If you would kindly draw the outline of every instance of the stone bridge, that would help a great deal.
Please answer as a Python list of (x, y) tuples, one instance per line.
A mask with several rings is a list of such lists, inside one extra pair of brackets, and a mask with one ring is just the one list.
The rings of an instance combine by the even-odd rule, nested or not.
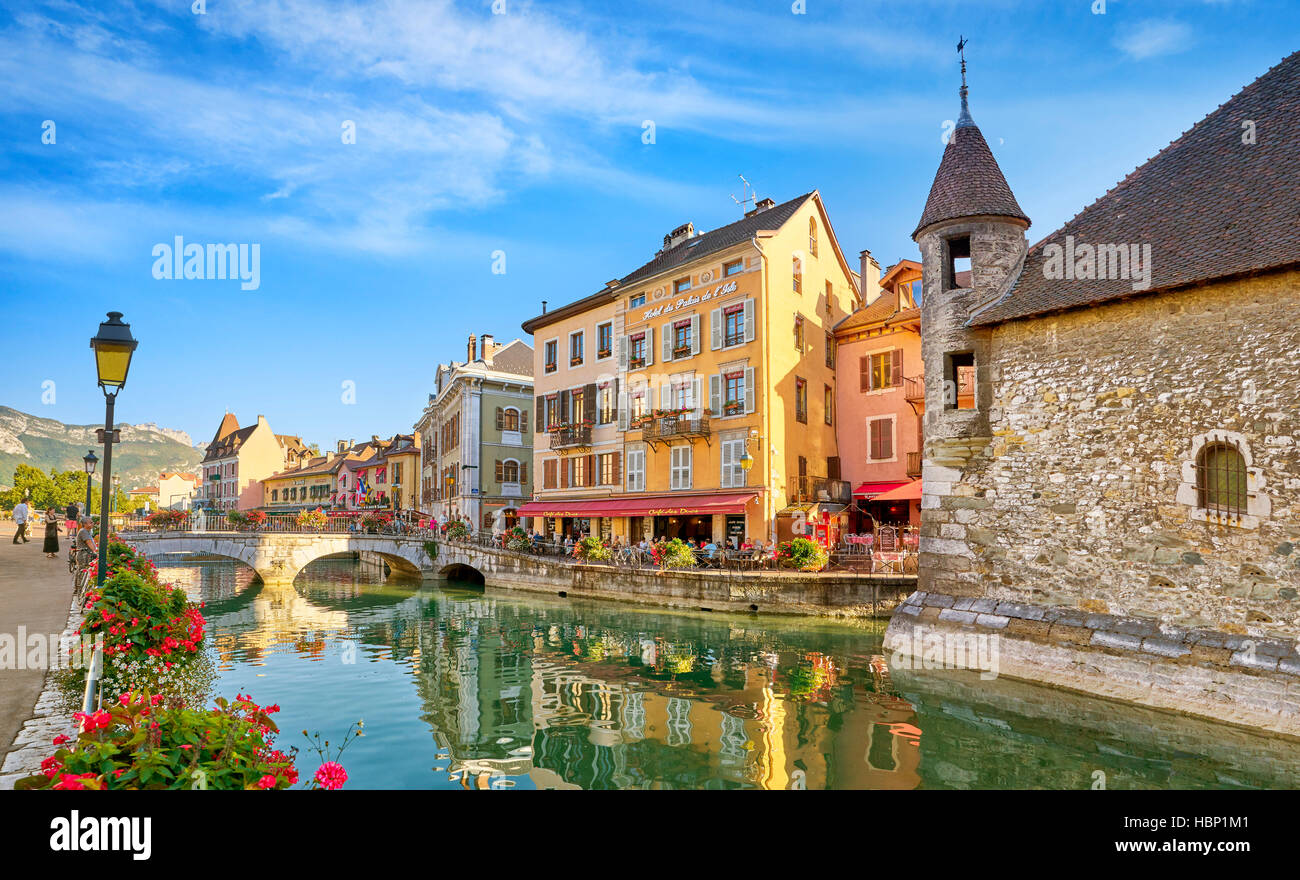
[(426, 549), (426, 539), (378, 535), (164, 531), (160, 532), (122, 532), (121, 537), (149, 556), (177, 553), (225, 556), (247, 564), (268, 584), (290, 584), (302, 569), (318, 558), (359, 553), (381, 557), (395, 573), (431, 579), (441, 578), (564, 597), (602, 598), (711, 611), (752, 611), (851, 617), (886, 616), (916, 588), (916, 576), (846, 572), (808, 573), (789, 571), (734, 572), (711, 570), (657, 570), (581, 564), (464, 542), (437, 540), (433, 556)]

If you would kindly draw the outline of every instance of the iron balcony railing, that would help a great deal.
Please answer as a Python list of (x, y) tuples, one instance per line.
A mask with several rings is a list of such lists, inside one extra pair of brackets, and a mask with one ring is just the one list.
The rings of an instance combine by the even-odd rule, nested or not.
[(559, 449), (580, 446), (587, 446), (591, 445), (592, 429), (591, 425), (577, 424), (568, 424), (558, 426), (549, 431), (551, 449)]
[(708, 417), (695, 418), (685, 415), (663, 416), (649, 420), (641, 427), (643, 440), (665, 440), (696, 437), (707, 437), (711, 431)]
[(852, 486), (850, 481), (830, 479), (825, 477), (804, 475), (796, 478), (790, 490), (790, 503), (806, 503), (813, 502), (847, 504), (852, 503)]

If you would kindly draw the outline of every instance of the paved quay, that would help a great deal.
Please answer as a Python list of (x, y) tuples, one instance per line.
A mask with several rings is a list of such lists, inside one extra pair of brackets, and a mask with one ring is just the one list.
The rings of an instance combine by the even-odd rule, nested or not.
[[(71, 613), (72, 581), (66, 566), (67, 537), (60, 535), (60, 554), (57, 560), (48, 560), (41, 551), (43, 528), (38, 526), (29, 543), (15, 546), (12, 541), (16, 528), (11, 521), (0, 523), (0, 633), (16, 640), (21, 626), (27, 635), (62, 635), (74, 623)], [(16, 768), (27, 769), (29, 755), (19, 753), (39, 748), (48, 753), (50, 739), (67, 726), (68, 719), (62, 715), (52, 687), (46, 689), (46, 669), (2, 668), (0, 674), (0, 788), (11, 788)]]

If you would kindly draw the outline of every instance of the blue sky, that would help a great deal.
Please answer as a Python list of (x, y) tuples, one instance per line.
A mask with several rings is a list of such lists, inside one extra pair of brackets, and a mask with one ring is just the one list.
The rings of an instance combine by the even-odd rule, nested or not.
[[(688, 220), (707, 230), (739, 218), (740, 173), (776, 201), (819, 188), (849, 259), (868, 247), (884, 265), (917, 255), (910, 238), (941, 154), (943, 127), (958, 111), (955, 42), (966, 35), (972, 112), (1041, 238), (1298, 46), (1293, 7), (1263, 0), (1123, 0), (1054, 2), (883, 0), (805, 0), (798, 15), (789, 1), (600, 3), (504, 1), (504, 15), (490, 1), (207, 0), (201, 16), (186, 2), (0, 2), (0, 289), (7, 319), (0, 327), (7, 365), (0, 404), (74, 424), (100, 421), (103, 410), (87, 342), (108, 309), (122, 310), (141, 343), (117, 415), (126, 422), (154, 421), (207, 440), (228, 408), (246, 425), (262, 412), (276, 430), (322, 443), (410, 429), (427, 397), (436, 363), (462, 357), (468, 332), (512, 339), (545, 298), (554, 306), (590, 293), (652, 257), (667, 231)], [(260, 288), (242, 291), (238, 280), (155, 280), (153, 247), (181, 235), (186, 242), (259, 244)], [(492, 273), (494, 251), (505, 252), (505, 274)], [(343, 403), (343, 382), (355, 382), (355, 404)], [(54, 144), (41, 142), (46, 119), (54, 122)], [(56, 383), (53, 403), (41, 400), (46, 379)], [(342, 143), (347, 120), (355, 123), (355, 143)], [(654, 121), (654, 144), (643, 143), (645, 121)]]

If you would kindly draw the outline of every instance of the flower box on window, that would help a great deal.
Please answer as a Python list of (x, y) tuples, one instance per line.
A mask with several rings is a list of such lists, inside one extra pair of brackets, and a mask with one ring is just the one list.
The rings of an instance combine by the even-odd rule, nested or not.
[(644, 357), (636, 357), (634, 356), (629, 358), (629, 369), (638, 369), (643, 367), (646, 365)]
[(572, 356), (570, 360), (570, 366), (578, 366), (582, 364), (583, 360), (582, 356)]
[(741, 414), (744, 409), (744, 405), (742, 401), (732, 400), (724, 402), (723, 409), (723, 415), (732, 415)]
[(686, 357), (692, 355), (692, 346), (689, 344), (680, 345), (673, 347), (673, 354), (674, 358)]
[(601, 359), (610, 357), (612, 354), (612, 349), (608, 348), (602, 348), (597, 351), (597, 358)]

